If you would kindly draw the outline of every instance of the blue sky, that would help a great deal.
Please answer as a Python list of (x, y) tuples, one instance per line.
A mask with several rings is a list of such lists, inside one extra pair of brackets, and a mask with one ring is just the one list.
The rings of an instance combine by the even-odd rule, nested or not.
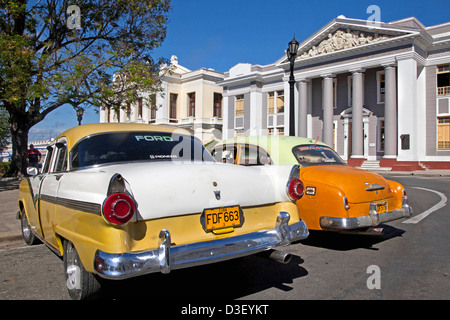
[[(283, 55), (288, 43), (294, 35), (300, 43), (339, 15), (357, 19), (367, 19), (373, 14), (366, 11), (370, 5), (376, 5), (380, 8), (381, 22), (388, 22), (414, 16), (426, 26), (434, 25), (450, 21), (450, 0), (394, 1), (380, 1), (374, 0), (364, 1), (334, 0), (330, 1), (272, 0), (172, 0), (172, 9), (169, 15), (168, 31), (167, 36), (161, 47), (155, 51), (154, 56), (169, 58), (173, 55), (178, 56), (179, 63), (189, 69), (211, 68), (224, 73), (239, 62), (264, 65), (272, 63)], [(64, 106), (49, 114), (45, 119), (30, 130), (29, 141), (43, 140), (53, 138), (61, 132), (78, 124), (75, 112), (71, 106)], [(87, 109), (82, 124), (99, 122), (99, 116), (95, 109)]]

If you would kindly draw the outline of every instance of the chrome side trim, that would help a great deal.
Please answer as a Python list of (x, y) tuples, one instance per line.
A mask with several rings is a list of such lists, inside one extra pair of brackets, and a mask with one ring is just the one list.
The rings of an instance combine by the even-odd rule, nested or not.
[(85, 212), (88, 213), (92, 213), (97, 215), (101, 215), (101, 204), (93, 203), (82, 201), (70, 199), (58, 197), (41, 194), (39, 198), (41, 200), (50, 203), (66, 207), (67, 208)]
[(171, 247), (170, 238), (170, 232), (166, 229), (161, 230), (159, 236), (159, 245), (157, 249), (141, 252), (134, 252), (119, 254), (107, 253), (100, 250), (96, 251), (94, 259), (94, 268), (100, 277), (111, 279), (123, 279), (155, 272), (168, 273), (172, 270), (213, 263), (250, 255), (280, 246), (286, 246), (293, 242), (306, 238), (309, 234), (306, 224), (302, 221), (289, 225), (290, 215), (285, 212), (280, 212), (274, 228), (226, 238)]

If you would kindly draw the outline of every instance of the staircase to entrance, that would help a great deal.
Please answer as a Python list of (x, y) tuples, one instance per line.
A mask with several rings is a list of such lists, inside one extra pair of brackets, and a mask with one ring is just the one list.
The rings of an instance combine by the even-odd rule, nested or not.
[(380, 161), (378, 160), (365, 160), (361, 165), (359, 168), (366, 170), (375, 171), (391, 171), (392, 169), (393, 168), (387, 167), (380, 167)]

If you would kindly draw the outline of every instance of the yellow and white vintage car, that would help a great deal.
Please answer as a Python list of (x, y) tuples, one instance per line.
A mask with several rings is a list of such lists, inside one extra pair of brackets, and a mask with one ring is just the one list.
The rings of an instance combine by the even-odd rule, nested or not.
[(40, 240), (63, 259), (69, 295), (76, 300), (95, 296), (101, 288), (102, 279), (123, 279), (155, 272), (168, 273), (172, 270), (226, 260), (262, 252), (281, 262), (289, 261), (290, 254), (273, 249), (308, 237), (308, 228), (299, 217), (296, 205), (289, 198), (300, 194), (287, 195), (286, 185), (297, 181), (291, 175), (296, 166), (259, 167), (251, 169), (215, 162), (199, 140), (188, 133), (171, 127), (136, 124), (90, 124), (69, 129), (56, 138), (50, 145), (41, 172), (32, 172), (20, 185), (18, 204), (24, 240), (30, 245)]

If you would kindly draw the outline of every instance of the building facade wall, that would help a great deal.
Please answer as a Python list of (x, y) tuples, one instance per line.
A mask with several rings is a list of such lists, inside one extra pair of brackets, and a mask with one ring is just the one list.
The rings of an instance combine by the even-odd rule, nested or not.
[[(294, 67), (294, 75), (297, 82), (294, 90), (295, 104), (296, 133), (328, 143), (350, 164), (359, 165), (368, 160), (379, 161), (381, 166), (400, 167), (405, 163), (414, 162), (411, 168), (422, 169), (443, 162), (450, 164), (450, 149), (437, 149), (437, 132), (438, 118), (450, 116), (450, 94), (437, 96), (436, 66), (450, 63), (450, 23), (427, 28), (414, 18), (383, 24), (377, 30), (367, 27), (363, 21), (338, 17), (301, 44)], [(228, 112), (229, 124), (223, 135), (224, 140), (239, 135), (280, 134), (289, 135), (289, 62), (283, 57), (272, 64), (265, 66), (252, 66), (248, 64), (239, 64), (230, 69), (221, 83), (228, 101), (228, 107), (233, 108), (236, 96), (243, 94), (245, 99), (244, 124), (236, 130), (235, 112)], [(277, 114), (268, 114), (269, 92), (284, 92), (284, 111)], [(347, 41), (350, 37), (353, 42), (347, 47), (330, 41)]]
[[(132, 103), (128, 111), (124, 102), (118, 112), (102, 108), (100, 112), (100, 122), (137, 122), (153, 124), (161, 124), (175, 126), (191, 131), (205, 143), (221, 137), (224, 109), (222, 100), (223, 88), (217, 83), (223, 79), (223, 74), (210, 69), (201, 69), (192, 71), (178, 64), (178, 58), (172, 55), (171, 64), (167, 69), (171, 71), (161, 75), (161, 92), (141, 92), (139, 96), (143, 102), (136, 101)], [(220, 102), (218, 116), (214, 114), (215, 94)], [(195, 107), (190, 113), (190, 100), (194, 101)], [(142, 113), (139, 109), (139, 103), (142, 103)], [(172, 106), (176, 112), (171, 111)]]

